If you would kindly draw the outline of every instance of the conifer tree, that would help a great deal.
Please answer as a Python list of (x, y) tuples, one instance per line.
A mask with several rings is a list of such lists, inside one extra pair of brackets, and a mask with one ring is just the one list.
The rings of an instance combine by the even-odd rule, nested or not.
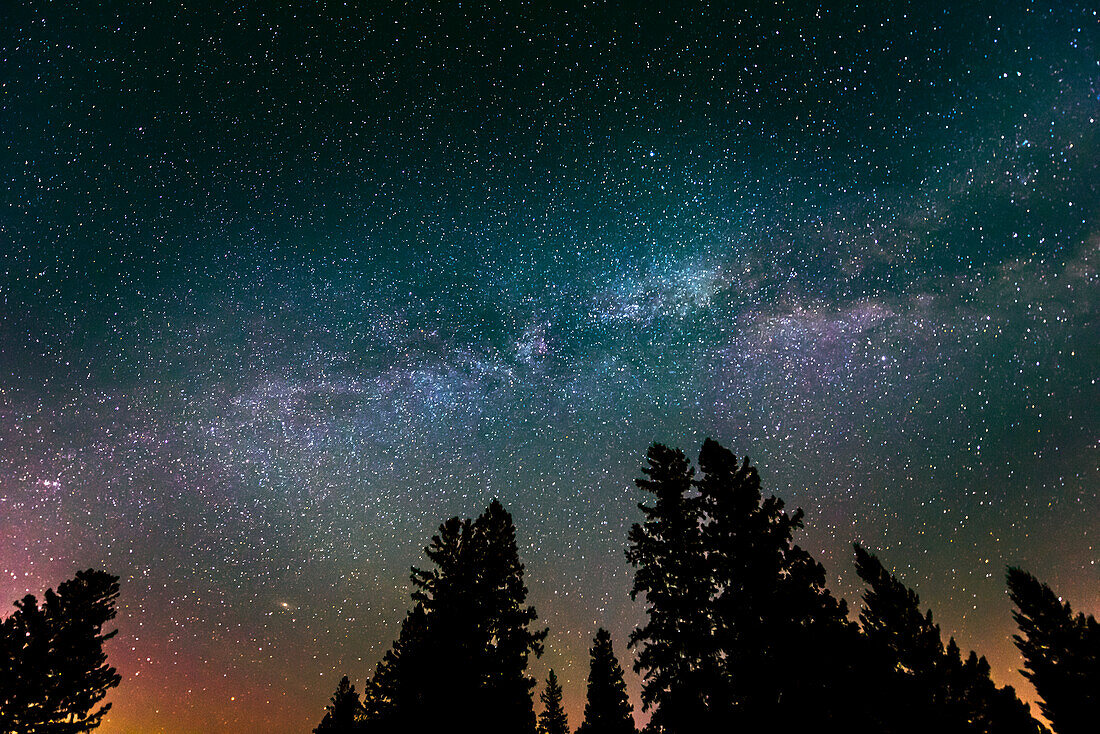
[(681, 452), (659, 445), (651, 447), (639, 486), (657, 495), (654, 506), (640, 505), (647, 518), (632, 528), (627, 558), (636, 566), (633, 594), (645, 593), (649, 623), (632, 634), (631, 645), (643, 644), (634, 668), (645, 672), (642, 695), (644, 708), (658, 704), (646, 732), (723, 731), (731, 725), (749, 730), (782, 724), (789, 728), (859, 726), (858, 710), (847, 701), (856, 670), (852, 649), (858, 641), (858, 629), (846, 619), (846, 604), (835, 599), (825, 587), (825, 569), (793, 541), (793, 533), (802, 527), (802, 510), (787, 514), (781, 499), (762, 497), (756, 470), (710, 438), (699, 453), (700, 480), (693, 481), (694, 472)]
[(1059, 734), (1082, 734), (1100, 729), (1100, 625), (1094, 617), (1080, 612), (1075, 615), (1069, 603), (1063, 601), (1045, 584), (1020, 568), (1008, 568), (1007, 575), (1009, 595), (1017, 609), (1012, 613), (1020, 631), (1013, 639), (1024, 657), (1025, 667), (1022, 672), (1043, 699), (1039, 706)]
[(314, 734), (353, 734), (359, 730), (361, 717), (363, 708), (358, 693), (345, 674), (340, 681), (325, 715), (319, 725), (313, 730)]
[(535, 681), (525, 674), (530, 653), (541, 654), (546, 631), (531, 630), (537, 612), (526, 604), (527, 589), (523, 581), (523, 566), (519, 561), (512, 518), (496, 499), (477, 520), (453, 518), (443, 523), (425, 551), (434, 567), (412, 570), (414, 606), (402, 625), (400, 636), (378, 665), (366, 689), (364, 704), (367, 731), (373, 734), (446, 728), (460, 710), (477, 710), (482, 731), (534, 734), (536, 721), (530, 694)]
[(883, 704), (877, 715), (884, 730), (904, 732), (986, 732), (990, 734), (1039, 734), (1043, 727), (1030, 716), (1028, 707), (1020, 701), (1011, 687), (998, 688), (991, 678), (988, 662), (972, 651), (965, 662), (953, 638), (944, 647), (939, 626), (934, 623), (931, 610), (921, 614), (919, 597), (886, 570), (878, 559), (857, 545), (855, 549), (857, 573), (868, 585), (860, 618), (869, 653), (869, 666), (876, 677), (874, 698)]
[(698, 498), (691, 494), (693, 470), (682, 452), (654, 443), (647, 452), (647, 465), (641, 470), (647, 478), (635, 480), (638, 486), (654, 495), (654, 505), (638, 504), (646, 519), (631, 526), (627, 558), (636, 569), (631, 598), (644, 594), (649, 622), (631, 632), (629, 646), (639, 648), (634, 669), (643, 674), (642, 698), (644, 711), (656, 706), (647, 729), (656, 734), (683, 732), (707, 726), (708, 712), (705, 683), (711, 664), (705, 657), (710, 651), (709, 580), (703, 552)]
[(526, 674), (530, 654), (541, 655), (548, 629), (532, 630), (531, 626), (538, 617), (534, 607), (526, 605), (527, 589), (523, 579), (524, 567), (519, 559), (512, 516), (494, 499), (474, 524), (474, 532), (483, 549), (478, 564), (480, 579), (478, 599), (485, 609), (480, 617), (486, 621), (484, 632), (489, 638), (482, 641), (483, 658), (482, 685), (492, 705), (489, 723), (506, 732), (529, 732), (534, 730), (536, 722), (531, 697), (536, 680)]
[(365, 686), (363, 700), (364, 731), (376, 734), (400, 730), (399, 715), (405, 714), (414, 709), (418, 693), (427, 689), (427, 683), (424, 679), (427, 667), (422, 660), (429, 650), (425, 631), (427, 624), (423, 607), (417, 603), (407, 614), (401, 625), (399, 636), (377, 665), (373, 676)]
[(443, 524), (424, 552), (436, 567), (425, 570), (414, 567), (412, 577), (414, 590), (412, 597), (423, 615), (423, 629), (404, 649), (398, 689), (404, 729), (434, 730), (442, 726), (466, 705), (484, 711), (487, 702), (481, 680), (485, 653), (482, 649), (486, 623), (478, 606), (479, 583), (478, 570), (483, 549), (474, 534), (472, 520), (452, 518)]
[(855, 549), (857, 574), (869, 586), (863, 595), (864, 607), (860, 614), (862, 630), (880, 662), (880, 667), (904, 675), (909, 682), (907, 688), (914, 700), (914, 705), (923, 709), (931, 702), (937, 674), (936, 669), (945, 654), (939, 627), (934, 624), (931, 610), (921, 614), (918, 595), (887, 572), (878, 559), (856, 544)]
[(637, 734), (632, 717), (633, 710), (628, 698), (622, 669), (614, 653), (610, 633), (602, 628), (597, 631), (590, 653), (590, 668), (583, 722), (576, 734)]
[(96, 707), (111, 688), (119, 685), (120, 677), (114, 667), (108, 665), (103, 646), (117, 631), (103, 633), (103, 627), (115, 617), (119, 591), (118, 576), (90, 569), (78, 572), (74, 578), (46, 591), (41, 606), (32, 594), (15, 603), (16, 611), (0, 624), (0, 731), (76, 734), (97, 728), (112, 704)]
[(964, 661), (953, 636), (947, 644), (942, 664), (941, 693), (938, 699), (947, 711), (943, 719), (948, 727), (959, 726), (961, 731), (995, 734), (1049, 734), (1044, 726), (1032, 717), (1028, 705), (1019, 699), (1012, 686), (998, 687), (992, 679), (989, 664), (984, 656), (979, 657), (973, 650)]
[(782, 501), (776, 497), (762, 498), (759, 476), (746, 457), (740, 463), (734, 454), (717, 442), (707, 438), (698, 454), (702, 478), (695, 483), (700, 494), (707, 578), (711, 581), (710, 604), (713, 635), (712, 652), (703, 659), (719, 661), (706, 680), (707, 697), (713, 717), (749, 729), (774, 726), (781, 720), (793, 729), (850, 723), (854, 713), (843, 697), (848, 693), (852, 669), (851, 649), (857, 633), (846, 619), (846, 606), (825, 588), (825, 569), (792, 540), (794, 532), (802, 527), (802, 510), (787, 514)]
[(567, 717), (562, 705), (562, 689), (558, 682), (555, 672), (552, 668), (549, 672), (544, 692), (539, 696), (545, 708), (538, 718), (538, 734), (570, 734)]

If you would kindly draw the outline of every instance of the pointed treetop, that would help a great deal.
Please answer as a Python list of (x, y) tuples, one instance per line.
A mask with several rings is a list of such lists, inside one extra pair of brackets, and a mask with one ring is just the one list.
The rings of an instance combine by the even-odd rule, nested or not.
[(622, 669), (614, 653), (610, 633), (605, 629), (599, 628), (590, 651), (591, 659), (586, 702), (584, 712), (584, 720), (576, 734), (634, 734), (633, 709), (628, 698)]
[(538, 730), (540, 734), (569, 734), (569, 728), (566, 714), (562, 705), (563, 693), (555, 672), (552, 668), (548, 674), (546, 686), (540, 698), (544, 706), (543, 712), (539, 715)]
[(346, 674), (339, 682), (324, 717), (318, 726), (313, 730), (314, 734), (350, 734), (357, 726), (361, 718), (363, 708), (359, 696)]
[(1095, 731), (1100, 717), (1100, 624), (1092, 615), (1076, 614), (1068, 602), (1063, 602), (1051, 588), (1026, 571), (1013, 567), (1007, 569), (1006, 578), (1010, 597), (1017, 609), (1012, 613), (1021, 633), (1012, 637), (1024, 658), (1025, 668), (1020, 671), (1031, 682), (1042, 699), (1038, 706), (1059, 734), (1082, 734)]

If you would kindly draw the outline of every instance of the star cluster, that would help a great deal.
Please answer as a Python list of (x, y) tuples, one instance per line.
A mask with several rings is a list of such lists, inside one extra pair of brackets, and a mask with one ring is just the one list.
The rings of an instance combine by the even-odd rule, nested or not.
[(1098, 338), (1100, 19), (1088, 3), (693, 3), (681, 10), (640, 3), (113, 3), (24, 1), (2, 11), (0, 104), (0, 600), (38, 592), (91, 565), (122, 575), (120, 634), (108, 652), (124, 677), (103, 732), (308, 731), (344, 671), (361, 682), (390, 642), (409, 602), (407, 573), (436, 524), (452, 515), (474, 516), (496, 495), (514, 513), (533, 601), (552, 632), (535, 672), (557, 669), (574, 723), (579, 723), (590, 639), (600, 624), (611, 629), (620, 655), (641, 608), (629, 600), (630, 571), (622, 553), (640, 496), (631, 483), (652, 440), (695, 450), (710, 435), (759, 464), (766, 488), (808, 511), (803, 544), (827, 565), (833, 590), (859, 606), (849, 543), (868, 544), (933, 608), (945, 631), (990, 657), (996, 678), (1025, 692), (1002, 575), (1006, 564), (1024, 565), (1085, 611), (1100, 609), (1096, 515), (1100, 508)]

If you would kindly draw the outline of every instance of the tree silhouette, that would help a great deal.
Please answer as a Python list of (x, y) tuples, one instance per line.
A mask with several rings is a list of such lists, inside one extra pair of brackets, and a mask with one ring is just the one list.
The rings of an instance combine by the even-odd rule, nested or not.
[(706, 683), (712, 716), (746, 729), (773, 728), (780, 721), (794, 729), (850, 723), (855, 711), (844, 700), (850, 688), (852, 647), (858, 634), (846, 618), (846, 606), (825, 588), (825, 569), (792, 540), (794, 532), (802, 527), (802, 510), (787, 514), (782, 501), (775, 497), (763, 498), (756, 469), (713, 440), (707, 438), (699, 452), (700, 479), (694, 483), (699, 490), (707, 577), (711, 580), (710, 600), (714, 653), (706, 658), (718, 660), (718, 669)]
[(590, 668), (583, 722), (576, 734), (637, 734), (632, 717), (633, 711), (627, 695), (622, 669), (614, 653), (610, 633), (601, 627), (597, 632), (590, 654)]
[(642, 699), (644, 711), (655, 706), (647, 731), (675, 733), (705, 727), (709, 717), (706, 683), (714, 663), (706, 657), (712, 651), (709, 611), (709, 581), (702, 543), (699, 500), (691, 494), (693, 470), (682, 452), (656, 443), (647, 450), (647, 465), (641, 470), (647, 478), (635, 480), (638, 486), (656, 496), (653, 506), (638, 504), (646, 519), (631, 526), (627, 558), (636, 569), (630, 597), (645, 596), (648, 622), (631, 633), (629, 645), (638, 648), (634, 671), (643, 673)]
[(400, 717), (411, 718), (411, 713), (415, 708), (418, 693), (428, 690), (429, 681), (424, 678), (430, 672), (422, 660), (429, 649), (425, 632), (427, 622), (423, 607), (417, 604), (406, 616), (401, 625), (399, 636), (377, 665), (373, 676), (365, 686), (363, 700), (363, 712), (364, 730), (372, 732), (400, 731)]
[[(633, 631), (628, 645), (638, 648), (634, 669), (642, 675), (642, 706), (652, 712), (646, 734), (679, 734), (683, 732), (848, 730), (898, 734), (1041, 734), (1045, 731), (1010, 687), (996, 686), (987, 661), (972, 651), (965, 658), (953, 638), (945, 646), (930, 611), (921, 612), (920, 599), (860, 545), (855, 547), (857, 572), (867, 585), (858, 624), (847, 619), (847, 606), (826, 589), (824, 568), (793, 539), (803, 525), (801, 509), (788, 514), (781, 499), (763, 496), (755, 467), (709, 438), (700, 449), (698, 476), (683, 452), (653, 443), (636, 485), (653, 495), (653, 504), (639, 503), (645, 518), (631, 527), (626, 555), (635, 570), (631, 597), (644, 596), (647, 622)], [(432, 565), (412, 570), (412, 605), (392, 646), (378, 664), (361, 701), (345, 676), (316, 733), (345, 731), (375, 734), (449, 729), (463, 712), (477, 712), (476, 728), (489, 734), (565, 734), (568, 730), (560, 683), (552, 669), (541, 697), (544, 711), (536, 718), (530, 697), (535, 681), (526, 673), (530, 654), (541, 655), (547, 631), (531, 629), (538, 615), (529, 605), (511, 515), (494, 499), (476, 520), (452, 518), (441, 525), (424, 551)], [(1009, 568), (1008, 581), (1021, 634), (1015, 637), (1047, 714), (1063, 734), (1089, 731), (1096, 718), (1100, 627), (1094, 618), (1076, 614), (1029, 574)], [(635, 734), (622, 672), (606, 630), (600, 628), (593, 643), (584, 720), (577, 734)], [(5, 622), (4, 651), (14, 648), (10, 620)], [(28, 606), (20, 624), (34, 626), (36, 606)]]
[(855, 548), (857, 573), (868, 584), (860, 619), (868, 650), (867, 664), (873, 679), (874, 693), (870, 698), (879, 701), (877, 716), (887, 730), (902, 732), (984, 732), (1010, 734), (1039, 734), (1043, 727), (1030, 716), (1028, 707), (1020, 701), (1011, 687), (998, 688), (991, 678), (988, 662), (972, 651), (965, 662), (953, 638), (944, 647), (939, 626), (935, 624), (930, 610), (921, 614), (919, 596), (889, 573), (875, 556), (856, 544)]
[(545, 689), (539, 697), (545, 708), (538, 718), (538, 734), (569, 734), (569, 728), (566, 714), (562, 706), (562, 689), (558, 682), (555, 672), (551, 669), (548, 675)]
[(1020, 568), (1008, 568), (1007, 583), (1010, 597), (1017, 608), (1012, 614), (1021, 632), (1013, 638), (1024, 658), (1026, 668), (1021, 671), (1043, 699), (1039, 706), (1059, 734), (1082, 734), (1096, 731), (1100, 723), (1100, 624), (1092, 615), (1074, 614), (1070, 604), (1062, 601), (1048, 586)]
[(103, 633), (103, 627), (116, 616), (115, 604), (119, 594), (118, 576), (90, 569), (76, 573), (75, 578), (46, 591), (41, 606), (32, 594), (15, 603), (16, 611), (0, 625), (0, 732), (39, 732), (53, 734), (75, 734), (97, 728), (112, 704), (95, 707), (120, 680), (116, 670), (107, 664), (103, 644), (118, 632)]
[(857, 574), (869, 586), (863, 595), (864, 605), (860, 618), (863, 633), (868, 643), (868, 663), (872, 672), (870, 680), (875, 689), (868, 701), (884, 707), (879, 718), (897, 722), (898, 731), (923, 731), (932, 726), (938, 712), (929, 709), (936, 695), (938, 673), (936, 668), (945, 654), (939, 628), (934, 624), (930, 609), (925, 615), (920, 612), (918, 596), (888, 573), (876, 557), (856, 544), (855, 549)]
[(717, 731), (733, 726), (751, 729), (776, 726), (779, 721), (792, 728), (859, 724), (858, 711), (846, 699), (856, 675), (852, 648), (858, 644), (858, 628), (846, 619), (846, 605), (825, 589), (825, 569), (793, 541), (793, 532), (802, 527), (802, 511), (786, 514), (782, 500), (762, 497), (755, 469), (709, 438), (698, 455), (702, 478), (693, 481), (694, 471), (681, 452), (655, 443), (649, 450), (639, 486), (657, 496), (653, 506), (640, 505), (646, 521), (632, 526), (627, 556), (636, 569), (632, 595), (645, 594), (649, 622), (631, 635), (631, 646), (642, 645), (634, 668), (644, 674), (642, 697), (645, 709), (657, 705), (646, 732)]
[(443, 523), (424, 552), (435, 567), (412, 570), (414, 606), (403, 621), (399, 638), (378, 665), (365, 693), (364, 707), (367, 732), (389, 732), (446, 728), (458, 711), (477, 710), (481, 718), (479, 725), (486, 732), (534, 733), (536, 721), (530, 694), (535, 680), (525, 674), (530, 653), (541, 654), (546, 632), (529, 628), (538, 615), (526, 602), (527, 591), (515, 541), (515, 529), (510, 515), (495, 498), (477, 520), (453, 518)]
[(536, 723), (530, 695), (536, 681), (525, 674), (530, 654), (541, 655), (547, 630), (532, 631), (529, 626), (537, 619), (536, 609), (525, 604), (528, 591), (523, 581), (524, 567), (519, 560), (512, 517), (497, 500), (493, 499), (488, 508), (474, 523), (474, 535), (481, 539), (483, 550), (478, 566), (479, 572), (478, 599), (483, 606), (482, 618), (486, 623), (484, 630), (488, 636), (481, 648), (484, 656), (483, 687), (493, 705), (487, 724), (500, 731), (515, 732), (532, 731)]
[(990, 734), (1049, 734), (1048, 730), (1031, 716), (1029, 706), (1019, 699), (1012, 686), (998, 687), (992, 679), (990, 667), (985, 657), (971, 651), (965, 661), (954, 639), (950, 637), (942, 664), (944, 684), (941, 700), (949, 713), (943, 718), (959, 731), (970, 732), (986, 732)]
[(345, 674), (340, 681), (325, 715), (319, 725), (313, 730), (314, 734), (352, 734), (359, 730), (363, 708), (358, 693)]

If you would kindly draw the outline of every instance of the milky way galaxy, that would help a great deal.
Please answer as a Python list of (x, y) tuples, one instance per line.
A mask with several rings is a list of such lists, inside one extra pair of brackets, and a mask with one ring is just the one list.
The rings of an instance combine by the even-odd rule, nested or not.
[(627, 633), (641, 617), (623, 550), (642, 495), (632, 484), (654, 440), (695, 452), (708, 435), (758, 464), (766, 488), (808, 513), (801, 543), (826, 565), (832, 590), (859, 607), (850, 543), (865, 543), (932, 607), (946, 634), (990, 657), (995, 679), (1035, 696), (1019, 674), (1004, 566), (1023, 565), (1084, 611), (1099, 611), (1100, 412), (1097, 262), (1100, 258), (1100, 19), (1090, 3), (695, 3), (667, 11), (650, 2), (348, 3), (23, 2), (0, 9), (0, 604), (45, 589), (92, 565), (121, 575), (119, 634), (107, 651), (124, 678), (101, 732), (306, 732), (315, 724), (343, 672), (361, 686), (408, 609), (408, 570), (442, 519), (476, 515), (495, 496), (514, 514), (533, 602), (551, 633), (535, 674), (557, 669), (574, 726), (580, 722), (589, 645), (598, 625), (608, 627), (625, 664)]

